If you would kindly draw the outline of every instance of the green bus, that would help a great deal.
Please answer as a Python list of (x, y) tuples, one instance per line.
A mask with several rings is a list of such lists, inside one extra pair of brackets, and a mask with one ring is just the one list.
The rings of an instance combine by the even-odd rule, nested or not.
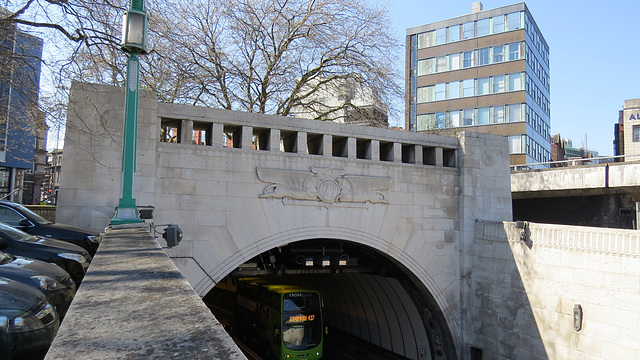
[(237, 279), (237, 310), (234, 334), (260, 355), (272, 360), (295, 359), (317, 360), (323, 357), (323, 335), (322, 300), (319, 291), (305, 289), (297, 286), (282, 284), (272, 280), (254, 277)]

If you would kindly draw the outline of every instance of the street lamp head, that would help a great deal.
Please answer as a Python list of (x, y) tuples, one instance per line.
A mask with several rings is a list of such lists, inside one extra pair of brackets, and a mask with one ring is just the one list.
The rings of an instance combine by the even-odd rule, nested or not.
[(123, 16), (122, 38), (121, 45), (122, 50), (130, 54), (146, 54), (147, 52), (146, 48), (147, 18), (146, 11), (131, 10), (130, 8)]

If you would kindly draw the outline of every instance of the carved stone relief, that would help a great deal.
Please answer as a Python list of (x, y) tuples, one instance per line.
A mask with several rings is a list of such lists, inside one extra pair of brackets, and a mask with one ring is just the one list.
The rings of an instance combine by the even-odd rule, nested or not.
[(257, 172), (258, 178), (263, 182), (269, 183), (260, 194), (259, 198), (275, 198), (314, 201), (319, 201), (329, 204), (336, 202), (363, 203), (388, 203), (385, 197), (387, 192), (390, 188), (391, 182), (391, 177), (364, 176), (360, 175), (346, 175), (344, 170), (312, 167), (309, 172), (277, 169), (262, 168), (258, 167)]

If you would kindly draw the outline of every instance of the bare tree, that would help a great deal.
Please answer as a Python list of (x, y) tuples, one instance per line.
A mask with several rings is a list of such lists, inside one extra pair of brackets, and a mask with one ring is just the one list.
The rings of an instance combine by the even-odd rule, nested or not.
[[(358, 119), (371, 118), (369, 124), (382, 125), (381, 108), (384, 112), (403, 95), (400, 84), (401, 70), (395, 67), (399, 62), (392, 57), (401, 46), (390, 32), (390, 22), (386, 8), (375, 8), (366, 0), (169, 0), (146, 3), (150, 21), (149, 32), (150, 53), (142, 58), (141, 88), (157, 91), (161, 101), (288, 116), (304, 113), (321, 120), (331, 120), (355, 113)], [(61, 89), (66, 89), (69, 79), (115, 85), (123, 84), (125, 56), (119, 52), (120, 16), (130, 3), (125, 0), (96, 1), (92, 0), (23, 0), (0, 20), (40, 29), (48, 29), (66, 40), (57, 42), (64, 45), (59, 63), (47, 65), (56, 67)], [(332, 91), (346, 84), (361, 90), (370, 98), (372, 104), (382, 104), (377, 111), (353, 101), (325, 102), (327, 95), (349, 100), (354, 98)]]
[[(37, 84), (42, 66), (57, 76), (52, 88), (44, 97), (36, 95), (40, 89), (34, 89), (36, 96), (21, 96), (37, 100), (28, 106), (40, 116), (24, 116), (20, 119), (14, 119), (13, 124), (20, 123), (26, 128), (31, 128), (32, 134), (46, 115), (49, 123), (64, 122), (64, 115), (59, 111), (66, 98), (70, 74), (90, 74), (93, 70), (101, 72), (89, 78), (103, 81), (106, 73), (103, 68), (111, 66), (116, 69), (115, 74), (121, 72), (116, 63), (111, 64), (108, 56), (103, 56), (96, 62), (96, 54), (116, 52), (118, 41), (117, 18), (125, 8), (126, 2), (117, 0), (97, 2), (92, 0), (0, 0), (0, 28), (3, 32), (2, 39), (9, 39), (8, 34), (18, 34), (23, 37), (31, 36), (40, 41), (32, 49), (28, 49), (29, 43), (21, 40), (18, 47), (10, 46), (6, 40), (0, 48), (3, 69), (11, 69), (6, 71), (0, 70), (0, 83), (13, 90), (24, 92), (27, 87)], [(50, 52), (52, 62), (41, 58), (43, 38), (48, 45), (45, 51)], [(83, 68), (83, 72), (69, 72), (72, 65)], [(19, 69), (22, 76), (15, 76), (15, 69)], [(88, 58), (86, 49), (91, 49), (92, 56)], [(6, 117), (1, 120), (6, 124)], [(118, 77), (114, 74), (110, 79)], [(1, 99), (8, 101), (6, 96)]]
[(179, 9), (167, 19), (162, 18), (167, 12), (155, 16), (155, 50), (172, 71), (182, 79), (182, 91), (173, 93), (173, 101), (240, 110), (289, 116), (297, 108), (315, 114), (314, 118), (330, 120), (346, 110), (359, 111), (355, 103), (345, 101), (328, 106), (320, 102), (332, 89), (357, 80), (357, 87), (365, 90), (376, 103), (392, 104), (392, 98), (401, 96), (398, 71), (394, 66), (397, 62), (392, 56), (400, 46), (390, 33), (388, 16), (385, 9), (372, 8), (368, 2), (359, 0), (244, 0), (231, 2), (223, 1), (177, 1), (172, 6)]

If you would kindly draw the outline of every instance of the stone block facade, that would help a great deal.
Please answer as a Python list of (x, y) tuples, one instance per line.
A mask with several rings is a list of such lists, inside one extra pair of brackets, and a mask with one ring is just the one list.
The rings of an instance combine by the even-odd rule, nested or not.
[[(468, 313), (472, 319), (469, 344), (483, 351), (484, 358), (497, 359), (640, 359), (640, 233), (636, 231), (528, 223), (477, 222), (473, 250), (473, 267), (470, 280), (473, 293)], [(580, 307), (582, 316), (574, 321), (574, 308)]]
[[(511, 219), (508, 146), (506, 137), (462, 131), (457, 137), (450, 137), (319, 121), (229, 111), (182, 105), (158, 103), (153, 93), (141, 92), (138, 136), (137, 165), (134, 193), (138, 205), (154, 205), (154, 224), (178, 224), (185, 234), (180, 246), (165, 250), (201, 297), (239, 265), (261, 253), (293, 242), (314, 239), (338, 239), (368, 246), (393, 258), (406, 269), (433, 298), (461, 358), (466, 355), (469, 322), (466, 305), (472, 296), (467, 277), (473, 266), (475, 220), (502, 221)], [(73, 83), (67, 125), (57, 221), (100, 230), (107, 225), (118, 202), (122, 123), (124, 96), (122, 89), (89, 84)]]

